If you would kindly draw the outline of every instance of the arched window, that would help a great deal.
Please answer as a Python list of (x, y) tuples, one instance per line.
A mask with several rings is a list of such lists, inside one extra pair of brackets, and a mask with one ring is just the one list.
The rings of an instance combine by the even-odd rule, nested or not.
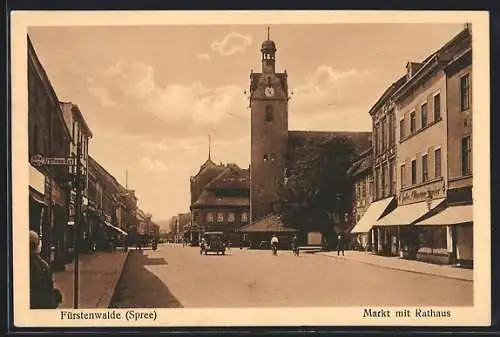
[(269, 105), (267, 107), (266, 105), (265, 116), (265, 122), (268, 123), (272, 123), (273, 121), (273, 106)]

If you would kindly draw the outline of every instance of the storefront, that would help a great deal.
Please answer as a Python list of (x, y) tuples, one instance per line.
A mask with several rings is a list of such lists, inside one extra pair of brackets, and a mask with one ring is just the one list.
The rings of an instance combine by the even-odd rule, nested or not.
[(417, 258), (417, 253), (419, 246), (419, 233), (414, 224), (432, 211), (444, 204), (445, 198), (440, 198), (431, 200), (418, 202), (399, 206), (376, 222), (378, 241), (378, 252), (382, 255), (396, 256), (398, 255), (409, 259), (413, 259)]
[(375, 225), (376, 221), (393, 209), (395, 205), (395, 197), (391, 197), (373, 202), (370, 205), (356, 225), (350, 232), (353, 236), (358, 248), (358, 249), (368, 251), (375, 251), (378, 244), (378, 237), (374, 236), (376, 231), (372, 230), (373, 226)]
[(441, 211), (425, 220), (419, 221), (416, 225), (420, 230), (421, 239), (419, 253), (419, 259), (436, 263), (451, 264), (457, 264), (467, 266), (472, 266), (473, 262), (473, 204), (466, 205), (449, 205)]

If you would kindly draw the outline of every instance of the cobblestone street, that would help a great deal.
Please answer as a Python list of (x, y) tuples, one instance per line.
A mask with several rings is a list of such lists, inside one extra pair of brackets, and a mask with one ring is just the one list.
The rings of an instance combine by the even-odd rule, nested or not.
[(392, 269), (358, 262), (346, 259), (337, 259), (316, 254), (304, 254), (296, 258), (290, 251), (280, 251), (277, 256), (272, 256), (270, 251), (232, 249), (228, 255), (200, 255), (197, 248), (177, 245), (160, 245), (157, 251), (147, 250), (131, 252), (111, 304), (112, 307), (179, 307), (192, 308), (215, 307), (262, 307), (285, 306), (414, 306), (422, 305), (431, 306), (468, 306), (473, 304), (473, 283), (469, 281)]

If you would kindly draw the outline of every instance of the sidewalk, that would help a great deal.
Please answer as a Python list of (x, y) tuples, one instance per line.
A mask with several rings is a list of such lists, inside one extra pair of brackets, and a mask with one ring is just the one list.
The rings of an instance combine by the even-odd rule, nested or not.
[[(92, 254), (79, 256), (79, 272), (80, 276), (79, 281), (79, 308), (107, 308), (110, 302), (127, 258), (128, 252), (123, 251), (109, 252), (101, 252), (99, 251)], [(63, 296), (63, 301), (58, 308), (73, 308), (74, 270), (74, 263), (66, 265), (66, 270), (62, 272), (58, 272), (54, 273), (54, 283), (55, 287), (59, 288)]]
[(367, 252), (355, 251), (345, 251), (345, 256), (338, 256), (336, 251), (331, 251), (329, 252), (317, 252), (314, 254), (322, 255), (334, 258), (349, 260), (378, 266), (386, 268), (399, 270), (416, 273), (433, 275), (443, 277), (468, 281), (473, 281), (473, 270), (446, 265), (440, 265), (417, 261), (411, 260), (407, 260), (397, 257), (390, 257), (375, 255)]

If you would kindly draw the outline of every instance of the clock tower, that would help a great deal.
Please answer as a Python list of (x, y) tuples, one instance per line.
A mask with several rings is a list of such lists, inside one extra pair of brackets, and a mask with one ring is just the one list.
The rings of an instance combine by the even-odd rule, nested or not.
[(251, 72), (250, 77), (251, 138), (251, 165), (250, 169), (251, 181), (250, 201), (251, 213), (251, 222), (256, 221), (272, 213), (275, 200), (275, 194), (279, 183), (283, 177), (285, 169), (285, 156), (288, 146), (288, 92), (286, 71), (282, 73), (276, 73), (275, 63), (276, 45), (270, 38), (268, 29), (268, 38), (261, 44), (261, 55), (262, 69), (260, 73)]

